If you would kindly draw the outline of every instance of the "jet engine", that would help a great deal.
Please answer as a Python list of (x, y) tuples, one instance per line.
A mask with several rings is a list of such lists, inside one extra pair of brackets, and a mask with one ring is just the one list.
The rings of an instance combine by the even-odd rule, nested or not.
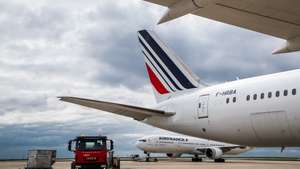
[(181, 154), (177, 153), (167, 153), (167, 155), (166, 153), (167, 157), (172, 158), (177, 158), (181, 156)]
[(211, 147), (213, 148), (208, 148), (206, 151), (206, 156), (211, 159), (220, 159), (222, 156), (223, 155), (223, 151), (219, 148)]

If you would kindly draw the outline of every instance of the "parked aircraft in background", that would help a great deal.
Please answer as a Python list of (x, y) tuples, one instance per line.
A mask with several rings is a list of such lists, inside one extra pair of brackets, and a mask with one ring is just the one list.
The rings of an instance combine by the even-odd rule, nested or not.
[(296, 70), (268, 75), (233, 81), (211, 86), (207, 86), (201, 85), (200, 79), (161, 41), (157, 37), (154, 32), (143, 30), (138, 32), (138, 38), (141, 45), (148, 73), (155, 95), (158, 104), (153, 108), (147, 108), (128, 105), (86, 99), (73, 97), (60, 97), (60, 100), (113, 113), (133, 118), (134, 119), (160, 128), (191, 136), (241, 145), (246, 145), (256, 147), (273, 147), (300, 146), (300, 93), (299, 95), (300, 69)]
[(244, 28), (258, 32), (263, 33), (287, 40), (285, 45), (280, 49), (275, 51), (274, 53), (286, 53), (300, 50), (300, 0), (271, 0), (273, 1), (265, 0), (144, 0), (146, 1), (168, 7), (166, 14), (160, 19), (159, 23), (163, 23), (188, 14), (192, 14), (208, 18), (214, 20)]
[(158, 136), (147, 136), (142, 138), (137, 141), (136, 145), (139, 149), (143, 150), (146, 155), (147, 153), (147, 159), (149, 162), (150, 153), (162, 153), (167, 155), (168, 157), (173, 158), (179, 157), (183, 154), (189, 154), (194, 155), (193, 161), (203, 161), (198, 155), (205, 155), (209, 158), (215, 160), (215, 162), (222, 162), (226, 161), (221, 157), (225, 154), (230, 155), (235, 155), (243, 153), (252, 149), (249, 147), (230, 144), (219, 142), (209, 140), (190, 137), (184, 136), (162, 136), (156, 135)]

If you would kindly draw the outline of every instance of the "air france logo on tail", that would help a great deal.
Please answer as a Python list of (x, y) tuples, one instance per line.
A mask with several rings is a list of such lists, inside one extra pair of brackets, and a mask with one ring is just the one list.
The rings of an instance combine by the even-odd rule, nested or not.
[(146, 66), (147, 71), (151, 82), (156, 91), (157, 92), (162, 95), (171, 93), (175, 93), (177, 91), (181, 91), (189, 89), (193, 89), (198, 87), (198, 82), (192, 74), (190, 70), (184, 65), (180, 59), (175, 56), (173, 52), (168, 49), (155, 35), (153, 32), (145, 31), (147, 30), (139, 31), (138, 36), (142, 49), (142, 52), (145, 58)]
[(149, 77), (152, 84), (155, 88), (160, 94), (164, 94), (169, 93), (169, 92), (160, 81), (155, 74), (151, 69), (147, 63), (146, 62), (146, 66)]

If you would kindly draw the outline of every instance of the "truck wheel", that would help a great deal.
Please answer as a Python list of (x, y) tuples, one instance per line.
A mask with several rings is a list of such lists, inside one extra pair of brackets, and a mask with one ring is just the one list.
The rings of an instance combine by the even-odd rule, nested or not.
[(112, 168), (115, 169), (120, 169), (120, 158), (115, 158), (114, 157), (113, 162)]
[(72, 162), (71, 165), (71, 169), (76, 169), (76, 166), (74, 162)]

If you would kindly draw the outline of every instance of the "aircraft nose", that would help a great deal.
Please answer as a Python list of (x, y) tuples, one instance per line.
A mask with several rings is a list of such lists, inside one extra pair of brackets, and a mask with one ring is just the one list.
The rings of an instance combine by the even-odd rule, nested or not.
[(138, 141), (136, 141), (135, 145), (136, 147), (141, 149), (142, 145), (142, 143)]
[(143, 139), (138, 139), (135, 144), (136, 147), (142, 150), (144, 150), (147, 146), (147, 139), (145, 138), (141, 138)]

